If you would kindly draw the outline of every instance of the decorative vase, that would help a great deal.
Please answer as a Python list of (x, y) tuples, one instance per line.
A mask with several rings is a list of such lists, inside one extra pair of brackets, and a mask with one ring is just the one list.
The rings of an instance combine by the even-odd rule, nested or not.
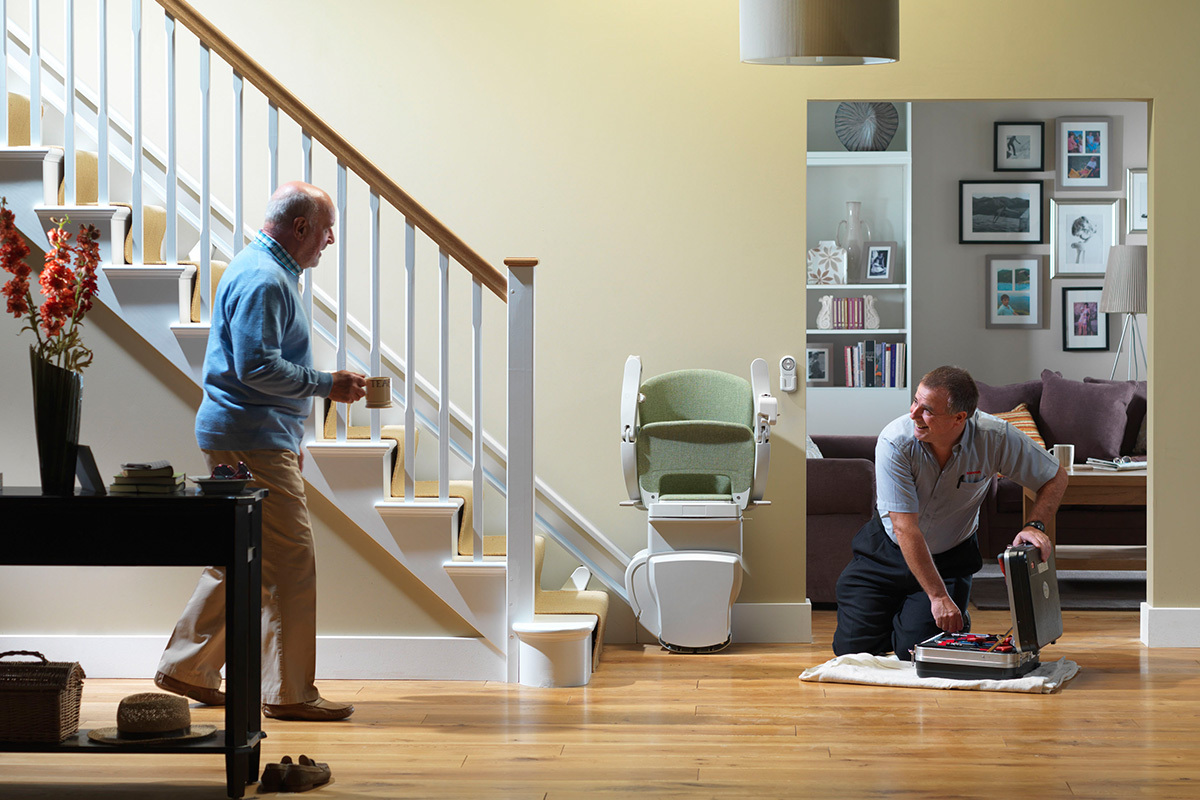
[(81, 413), (81, 375), (54, 365), (42, 358), (31, 347), (30, 351), (33, 388), (35, 425), (42, 490), (45, 494), (68, 495), (74, 492)]
[(820, 308), (816, 318), (816, 328), (823, 329), (832, 329), (832, 302), (833, 298), (830, 294), (819, 297)]
[(845, 250), (837, 246), (836, 242), (828, 240), (818, 242), (818, 247), (807, 251), (807, 284), (812, 285), (841, 285), (847, 282), (847, 258)]
[(862, 102), (842, 102), (835, 111), (835, 133), (840, 142), (850, 151), (885, 151), (898, 129), (899, 116), (894, 104), (884, 102), (866, 103)]
[[(839, 222), (837, 230), (837, 244), (846, 250), (847, 272), (847, 282), (862, 282), (865, 278), (864, 272), (862, 268), (862, 258), (864, 246), (864, 242), (870, 239), (870, 226), (861, 216), (861, 201), (847, 201), (846, 206), (847, 218)], [(843, 236), (843, 226), (845, 226), (845, 233)]]

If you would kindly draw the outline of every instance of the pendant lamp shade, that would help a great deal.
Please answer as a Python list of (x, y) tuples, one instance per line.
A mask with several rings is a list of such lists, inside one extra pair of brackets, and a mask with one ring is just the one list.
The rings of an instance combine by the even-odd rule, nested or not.
[(1110, 313), (1148, 313), (1147, 291), (1147, 245), (1117, 245), (1110, 248), (1100, 303), (1099, 311)]
[(849, 65), (889, 63), (899, 60), (899, 0), (740, 0), (740, 50), (742, 62), (758, 64), (799, 65)]

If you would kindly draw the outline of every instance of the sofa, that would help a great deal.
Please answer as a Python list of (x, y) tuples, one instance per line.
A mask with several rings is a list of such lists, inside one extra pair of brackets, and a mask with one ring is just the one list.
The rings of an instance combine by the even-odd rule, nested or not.
[[(1000, 416), (1048, 448), (1056, 444), (1075, 444), (1075, 463), (1085, 463), (1088, 458), (1140, 457), (1146, 454), (1147, 383), (1087, 378), (1080, 382), (1046, 369), (1039, 379), (1010, 385), (990, 385), (978, 380), (980, 410)], [(874, 514), (875, 490), (874, 459), (876, 435), (824, 435), (813, 432), (807, 467), (807, 595), (813, 603), (835, 603), (837, 577), (851, 558), (851, 538)], [(1144, 545), (1146, 541), (1146, 514), (1142, 506), (1062, 506), (1057, 516), (1057, 541), (1066, 544)], [(978, 536), (984, 559), (994, 559), (1011, 541), (1022, 523), (1022, 486), (997, 475), (980, 510)]]

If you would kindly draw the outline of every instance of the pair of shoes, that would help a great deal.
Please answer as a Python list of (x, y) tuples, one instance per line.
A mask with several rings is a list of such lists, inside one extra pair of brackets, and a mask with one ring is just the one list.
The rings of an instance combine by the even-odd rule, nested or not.
[(348, 718), (354, 711), (353, 705), (346, 703), (335, 703), (319, 697), (311, 702), (279, 705), (263, 704), (262, 709), (264, 716), (273, 719), (307, 721), (333, 721)]
[(154, 682), (157, 687), (165, 691), (195, 700), (202, 704), (212, 706), (225, 706), (226, 694), (220, 690), (188, 684), (174, 678), (162, 672), (158, 672), (155, 677)]
[(264, 769), (260, 783), (261, 792), (302, 792), (327, 783), (331, 777), (331, 771), (328, 764), (316, 762), (304, 755), (299, 755), (299, 763), (293, 763), (290, 756), (284, 756), (279, 763), (268, 764)]

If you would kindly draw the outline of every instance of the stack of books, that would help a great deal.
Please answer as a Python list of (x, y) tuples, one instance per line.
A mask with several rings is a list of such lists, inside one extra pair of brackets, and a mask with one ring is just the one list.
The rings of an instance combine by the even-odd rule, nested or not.
[(184, 473), (175, 471), (169, 461), (163, 460), (147, 462), (130, 462), (122, 464), (122, 472), (115, 476), (113, 482), (109, 487), (109, 492), (117, 494), (144, 493), (162, 494), (182, 492), (184, 488)]

